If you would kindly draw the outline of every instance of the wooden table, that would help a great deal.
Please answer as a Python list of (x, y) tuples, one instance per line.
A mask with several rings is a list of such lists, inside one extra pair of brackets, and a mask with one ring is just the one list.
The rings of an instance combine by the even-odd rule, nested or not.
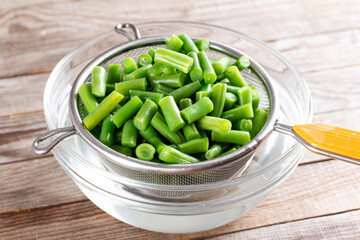
[(360, 239), (360, 170), (357, 166), (307, 153), (294, 173), (260, 205), (245, 216), (225, 226), (205, 232), (183, 235), (160, 234), (139, 229), (116, 220), (92, 204), (79, 190), (58, 164), (52, 155), (38, 156), (32, 153), (30, 146), (35, 137), (46, 131), (42, 102), (45, 83), (56, 63), (67, 53), (78, 45), (121, 22), (138, 22), (154, 20), (188, 20), (222, 25), (245, 33), (266, 42), (284, 54), (299, 70), (307, 81), (313, 97), (314, 121), (321, 121), (359, 130), (360, 104), (360, 1), (320, 0), (285, 1), (277, 0), (240, 1), (228, 0), (221, 1), (189, 0), (163, 1), (98, 1), (84, 0), (80, 1), (30, 0), (2, 0), (0, 7), (0, 209), (0, 239), (201, 239), (205, 238), (220, 239), (297, 239), (301, 238), (316, 239)]

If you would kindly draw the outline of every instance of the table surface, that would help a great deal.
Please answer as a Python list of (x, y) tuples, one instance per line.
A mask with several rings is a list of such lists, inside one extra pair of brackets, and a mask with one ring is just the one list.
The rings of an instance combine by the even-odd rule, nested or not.
[(295, 65), (307, 81), (313, 98), (314, 122), (326, 122), (359, 130), (360, 100), (360, 1), (322, 0), (303, 0), (299, 1), (273, 0), (243, 1), (234, 0), (214, 1), (199, 0), (151, 1), (105, 1), (83, 0), (78, 1), (32, 0), (2, 0), (0, 7), (0, 170), (0, 239), (204, 239), (297, 239), (301, 238), (314, 239), (349, 239), (360, 238), (360, 169), (354, 165), (326, 158), (307, 152), (295, 172), (260, 205), (241, 218), (222, 227), (201, 233), (172, 235), (151, 232), (128, 225), (113, 218), (98, 208), (85, 197), (61, 168), (51, 154), (36, 156), (30, 149), (31, 142), (46, 130), (42, 104), (44, 87), (50, 73), (58, 61), (78, 45), (121, 22), (138, 22), (156, 20), (182, 20), (202, 22), (225, 26), (242, 32), (266, 42), (278, 50)]

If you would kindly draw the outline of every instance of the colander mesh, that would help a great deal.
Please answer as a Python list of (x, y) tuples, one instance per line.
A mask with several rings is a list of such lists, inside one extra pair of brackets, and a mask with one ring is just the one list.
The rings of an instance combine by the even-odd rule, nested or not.
[[(253, 156), (254, 151), (230, 164), (206, 172), (183, 174), (178, 175), (174, 174), (165, 174), (141, 171), (125, 167), (117, 164), (105, 158), (102, 158), (102, 162), (108, 170), (124, 177), (143, 182), (165, 185), (188, 185), (201, 184), (219, 181), (229, 179), (239, 175), (244, 171)], [(259, 108), (264, 109), (270, 109), (270, 102), (267, 90), (260, 78), (249, 69), (244, 69), (242, 73), (247, 82), (255, 86), (260, 93), (260, 101)], [(165, 47), (165, 45), (157, 45), (143, 46), (123, 52), (118, 55), (106, 60), (102, 63), (100, 65), (107, 69), (110, 64), (117, 63), (122, 63), (125, 58), (132, 57), (136, 60), (140, 54), (148, 52), (150, 48)], [(148, 189), (133, 189), (137, 194), (144, 193), (148, 196), (175, 199), (181, 197), (183, 197), (188, 193), (183, 191), (179, 192), (161, 191), (156, 191)], [(209, 58), (213, 60), (226, 56), (234, 63), (236, 59), (228, 56), (221, 52), (214, 50), (209, 50), (206, 53)], [(90, 81), (90, 77), (86, 81)]]

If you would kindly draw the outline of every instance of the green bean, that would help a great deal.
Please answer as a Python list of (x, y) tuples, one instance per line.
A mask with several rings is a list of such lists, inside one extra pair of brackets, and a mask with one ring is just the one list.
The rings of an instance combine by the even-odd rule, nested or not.
[(268, 119), (268, 115), (267, 111), (266, 111), (262, 109), (256, 109), (254, 114), (254, 118), (252, 120), (252, 128), (250, 132), (251, 137), (253, 138), (259, 133), (266, 123), (267, 119)]
[(210, 44), (208, 40), (206, 39), (201, 39), (199, 40), (195, 40), (194, 42), (197, 47), (200, 51), (208, 51), (210, 48)]
[[(196, 123), (192, 123), (184, 126), (183, 129), (182, 128), (186, 141), (188, 141), (199, 138), (201, 137), (199, 132), (195, 124)], [(192, 105), (192, 101), (190, 98), (186, 98), (179, 101), (179, 109), (182, 110), (191, 105)]]
[(135, 153), (137, 157), (138, 158), (142, 160), (149, 161), (151, 161), (154, 157), (155, 152), (155, 148), (151, 145), (147, 143), (143, 143), (136, 147)]
[(119, 128), (115, 135), (114, 136), (114, 142), (117, 144), (121, 144), (122, 134), (122, 128)]
[(131, 148), (136, 147), (137, 143), (137, 131), (136, 127), (135, 127), (132, 119), (128, 119), (124, 124), (123, 129), (122, 138), (121, 142), (123, 146), (129, 147)]
[(91, 83), (85, 83), (81, 85), (78, 92), (79, 96), (80, 97), (85, 108), (88, 113), (92, 112), (98, 105), (98, 103), (93, 94), (92, 96), (91, 89)]
[(192, 67), (190, 71), (190, 77), (192, 81), (202, 81), (203, 79), (203, 72), (201, 68), (199, 60), (196, 52), (189, 52), (187, 55), (192, 58), (194, 59)]
[(166, 75), (173, 75), (178, 73), (176, 69), (173, 67), (164, 65), (163, 70), (163, 74)]
[(124, 95), (124, 96), (128, 96), (129, 94), (129, 90), (140, 90), (145, 91), (147, 84), (146, 78), (140, 78), (138, 79), (134, 79), (130, 81), (115, 83), (115, 91), (116, 91)]
[(180, 112), (173, 97), (171, 96), (166, 96), (159, 101), (159, 105), (164, 115), (166, 122), (169, 127), (170, 131), (176, 131), (182, 128), (185, 124), (184, 120), (180, 117)]
[(241, 87), (238, 92), (238, 96), (239, 102), (240, 105), (244, 105), (248, 103), (251, 103), (252, 105), (252, 101), (251, 88), (248, 86), (243, 86), (245, 87)]
[(137, 65), (134, 59), (130, 57), (126, 58), (123, 62), (124, 72), (127, 74), (129, 74), (138, 69)]
[(120, 82), (121, 78), (122, 69), (121, 71), (122, 65), (120, 64), (110, 64), (109, 67), (108, 74), (107, 83), (112, 84), (118, 82)]
[(134, 151), (130, 148), (124, 146), (116, 145), (111, 145), (110, 148), (112, 148), (114, 150), (127, 156), (132, 156), (133, 152)]
[(179, 102), (179, 109), (182, 110), (187, 107), (193, 104), (192, 99), (188, 98), (183, 98), (185, 99), (181, 99)]
[(170, 163), (184, 164), (189, 163), (194, 163), (199, 162), (199, 160), (187, 154), (183, 153), (180, 151), (168, 146), (164, 147), (163, 147), (159, 154), (159, 159), (165, 162)]
[(213, 68), (215, 71), (216, 75), (220, 75), (220, 74), (224, 73), (225, 69), (227, 69), (231, 64), (231, 62), (229, 58), (227, 57), (222, 57), (220, 58), (212, 64)]
[(151, 65), (153, 61), (152, 57), (147, 53), (143, 53), (139, 55), (138, 60), (138, 66), (141, 67), (142, 67), (149, 64)]
[(112, 117), (113, 116), (109, 115), (103, 120), (102, 124), (101, 131), (99, 139), (102, 143), (108, 146), (112, 145), (114, 141), (114, 135), (115, 125), (112, 121)]
[(182, 48), (186, 54), (190, 52), (195, 52), (195, 53), (199, 52), (199, 51), (195, 44), (189, 36), (185, 34), (181, 34), (177, 36), (182, 40), (183, 44)]
[(205, 91), (198, 91), (197, 93), (196, 91), (195, 101), (197, 102), (201, 99), (205, 97), (209, 97), (210, 95), (210, 93)]
[(206, 138), (200, 138), (191, 140), (181, 144), (177, 147), (178, 150), (184, 153), (189, 154), (193, 154), (198, 153), (205, 152), (208, 150), (209, 146), (209, 140), (206, 136)]
[(161, 139), (152, 126), (148, 125), (148, 127), (144, 130), (140, 130), (139, 133), (142, 137), (144, 139), (149, 143), (154, 146), (158, 154), (162, 148), (166, 146), (162, 141)]
[(174, 51), (179, 52), (181, 49), (183, 45), (183, 41), (178, 37), (175, 35), (170, 36), (172, 37), (166, 38), (166, 48)]
[(87, 114), (88, 116), (88, 112), (83, 104), (79, 105), (78, 104), (78, 108), (81, 116), (83, 119)]
[(205, 154), (205, 158), (208, 160), (212, 159), (218, 156), (227, 149), (229, 148), (229, 144), (215, 143), (210, 148)]
[(205, 91), (209, 93), (211, 92), (213, 85), (213, 84), (202, 83), (202, 85), (200, 89), (198, 90), (201, 91)]
[(169, 95), (170, 93), (171, 92), (175, 90), (176, 89), (163, 85), (165, 84), (155, 84), (154, 87), (153, 91), (159, 93), (161, 93), (165, 95)]
[(97, 97), (104, 97), (106, 92), (106, 71), (103, 67), (99, 66), (97, 66), (92, 69), (92, 73), (91, 90), (92, 94)]
[(225, 97), (225, 102), (224, 109), (228, 110), (232, 108), (233, 108), (234, 104), (236, 103), (238, 99), (236, 95), (229, 92), (226, 92)]
[(235, 130), (246, 131), (250, 132), (252, 128), (252, 121), (249, 119), (243, 119), (239, 121), (235, 123), (234, 122), (233, 129)]
[(165, 65), (173, 67), (178, 70), (184, 73), (188, 73), (189, 72), (191, 68), (193, 63), (193, 59), (190, 57), (184, 54), (180, 53), (167, 49), (161, 48), (157, 48), (155, 52), (155, 57), (154, 61), (157, 62), (161, 63)]
[(139, 97), (135, 96), (132, 98), (123, 106), (117, 111), (115, 113), (113, 116), (113, 121), (117, 127), (118, 128), (121, 126), (131, 117), (142, 107), (143, 103), (140, 99)]
[(210, 98), (213, 103), (214, 107), (213, 111), (211, 112), (210, 113), (211, 116), (220, 117), (220, 116), (223, 111), (225, 103), (225, 98), (227, 85), (223, 83), (218, 83), (213, 86), (213, 87), (210, 94)]
[(146, 64), (130, 73), (126, 75), (124, 80), (127, 81), (135, 79), (145, 78), (147, 75), (147, 70), (153, 65), (149, 64)]
[(215, 131), (224, 132), (231, 130), (232, 124), (229, 120), (221, 118), (208, 116), (204, 116), (197, 121), (197, 126), (199, 129)]
[[(230, 85), (230, 81), (226, 78), (224, 78), (219, 82), (224, 83), (228, 85)], [(225, 74), (224, 75), (225, 77)]]
[(159, 76), (163, 75), (163, 69), (165, 65), (158, 63), (154, 63), (151, 68), (148, 69), (147, 74), (147, 78), (150, 79), (150, 78), (155, 76)]
[(260, 101), (260, 93), (259, 91), (255, 89), (251, 89), (251, 94), (253, 109), (257, 109), (259, 105)]
[(184, 84), (186, 75), (183, 73), (176, 73), (178, 74), (170, 75), (158, 76), (154, 76), (150, 78), (151, 85), (159, 84), (163, 84), (169, 87), (176, 88), (182, 87)]
[(115, 90), (115, 84), (106, 84), (106, 95), (107, 95), (113, 91)]
[(224, 112), (221, 115), (221, 117), (229, 120), (232, 122), (234, 122), (238, 121), (242, 119), (246, 119), (254, 117), (254, 113), (253, 111), (252, 104), (250, 103), (243, 105), (232, 109)]
[(152, 101), (148, 99), (147, 98), (145, 102), (143, 105), (136, 115), (133, 120), (135, 127), (139, 130), (145, 130), (149, 124), (153, 116), (154, 116), (158, 109), (157, 105)]
[(227, 132), (219, 132), (213, 131), (211, 134), (211, 139), (212, 141), (229, 143), (236, 144), (244, 145), (250, 141), (250, 136), (249, 132), (245, 131), (231, 130)]
[(241, 88), (242, 87), (238, 87), (227, 84), (227, 92), (229, 92), (237, 96), (238, 94), (238, 92)]
[(153, 128), (154, 128), (163, 136), (173, 144), (179, 145), (180, 144), (184, 142), (182, 138), (184, 138), (179, 131), (170, 131), (170, 130), (163, 116), (158, 112), (157, 112), (152, 119), (150, 123)]
[(236, 59), (236, 62), (234, 64), (240, 71), (246, 68), (250, 67), (250, 60), (245, 56), (240, 57), (237, 61)]
[(213, 104), (211, 100), (207, 97), (204, 97), (194, 104), (186, 108), (181, 111), (181, 115), (185, 120), (187, 124), (192, 124), (190, 123), (194, 122), (207, 114), (213, 110)]
[(234, 147), (229, 150), (219, 155), (219, 157), (221, 157), (231, 153), (237, 150), (238, 149)]
[(230, 66), (225, 70), (225, 74), (228, 79), (231, 83), (231, 85), (239, 87), (242, 87), (247, 85), (247, 83), (245, 79), (242, 75), (239, 70), (236, 66)]
[(226, 77), (225, 73), (221, 73), (223, 74), (217, 75), (217, 79), (215, 80), (222, 82), (222, 83), (226, 83), (229, 84), (230, 82)]
[(169, 95), (174, 97), (175, 102), (179, 102), (181, 99), (189, 97), (195, 93), (201, 86), (200, 82), (199, 81), (195, 81), (181, 87), (171, 92)]
[(124, 97), (123, 95), (115, 91), (114, 91), (108, 95), (98, 106), (83, 119), (83, 123), (89, 131), (90, 131), (108, 115), (110, 114), (117, 105)]
[(198, 52), (198, 56), (201, 67), (203, 71), (203, 74), (204, 82), (209, 84), (210, 83), (214, 83), (216, 80), (216, 74), (212, 66), (212, 64), (206, 55), (205, 52)]
[(159, 103), (160, 99), (164, 97), (164, 94), (155, 92), (142, 91), (138, 90), (130, 90), (129, 89), (130, 97), (138, 96), (142, 101), (148, 100), (147, 99), (151, 100), (157, 104)]

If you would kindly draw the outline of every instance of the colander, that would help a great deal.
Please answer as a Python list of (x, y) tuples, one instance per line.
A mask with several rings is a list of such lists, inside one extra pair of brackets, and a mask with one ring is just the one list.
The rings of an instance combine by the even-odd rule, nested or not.
[[(129, 41), (106, 51), (88, 64), (81, 72), (72, 86), (69, 102), (69, 108), (72, 126), (52, 130), (38, 137), (33, 143), (32, 148), (36, 154), (46, 154), (64, 139), (77, 134), (96, 151), (104, 156), (103, 164), (111, 171), (134, 180), (164, 185), (182, 185), (201, 184), (229, 179), (240, 175), (249, 164), (258, 146), (273, 130), (293, 136), (297, 140), (310, 150), (316, 153), (360, 165), (360, 132), (350, 130), (322, 123), (308, 124), (290, 126), (277, 122), (279, 106), (276, 87), (267, 72), (250, 56), (230, 46), (210, 40), (211, 50), (206, 53), (213, 60), (225, 56), (229, 57), (233, 62), (241, 56), (247, 56), (251, 63), (251, 70), (245, 68), (242, 72), (247, 82), (253, 84), (259, 90), (261, 98), (259, 108), (269, 109), (269, 117), (264, 127), (258, 135), (248, 143), (237, 150), (225, 156), (210, 160), (189, 164), (165, 165), (144, 161), (121, 154), (104, 145), (83, 127), (81, 118), (78, 108), (77, 93), (79, 88), (85, 81), (89, 81), (93, 67), (99, 65), (107, 68), (109, 64), (122, 62), (127, 57), (137, 58), (141, 53), (146, 52), (151, 48), (164, 47), (166, 36), (156, 36), (143, 38), (135, 25), (128, 23), (115, 25), (115, 31), (127, 37)], [(44, 147), (40, 147), (40, 143), (52, 136), (52, 141)], [(127, 29), (133, 30), (131, 34)]]

